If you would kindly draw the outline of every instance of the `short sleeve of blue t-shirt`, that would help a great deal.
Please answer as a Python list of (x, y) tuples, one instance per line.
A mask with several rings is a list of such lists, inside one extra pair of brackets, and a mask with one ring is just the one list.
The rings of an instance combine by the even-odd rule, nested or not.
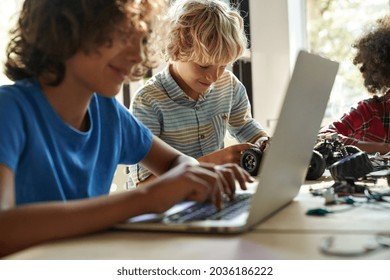
[(21, 204), (42, 201), (65, 200), (91, 197), (105, 194), (109, 192), (112, 179), (118, 164), (134, 164), (142, 160), (150, 149), (152, 141), (152, 135), (150, 131), (131, 115), (129, 111), (114, 98), (107, 98), (96, 95), (92, 97), (88, 111), (90, 126), (89, 130), (85, 132), (78, 131), (64, 122), (52, 108), (35, 80), (23, 80), (17, 82), (13, 85), (0, 87), (0, 144), (0, 163), (9, 167), (15, 174), (15, 195), (17, 204)]

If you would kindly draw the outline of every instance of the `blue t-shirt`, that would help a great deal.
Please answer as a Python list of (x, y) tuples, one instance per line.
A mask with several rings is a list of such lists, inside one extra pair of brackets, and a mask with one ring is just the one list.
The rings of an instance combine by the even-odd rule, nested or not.
[(15, 196), (17, 205), (34, 202), (45, 201), (63, 201), (108, 194), (113, 177), (118, 164), (135, 164), (142, 160), (150, 149), (152, 141), (152, 135), (150, 131), (131, 115), (131, 113), (114, 98), (107, 98), (94, 94), (89, 105), (88, 112), (90, 127), (87, 132), (78, 131), (63, 121), (51, 106), (42, 91), (36, 80), (21, 80), (12, 85), (0, 87), (0, 163), (5, 165), (12, 169), (15, 175)]

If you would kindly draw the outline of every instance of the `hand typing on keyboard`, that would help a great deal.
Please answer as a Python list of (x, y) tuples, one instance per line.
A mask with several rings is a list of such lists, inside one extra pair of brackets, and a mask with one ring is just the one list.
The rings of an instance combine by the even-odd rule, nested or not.
[(212, 199), (217, 209), (221, 209), (223, 202), (223, 196), (227, 196), (231, 201), (235, 199), (236, 183), (237, 182), (240, 189), (245, 190), (247, 189), (246, 184), (248, 182), (253, 182), (254, 178), (252, 177), (245, 171), (236, 164), (225, 164), (223, 165), (214, 166), (213, 169), (219, 176), (218, 182), (219, 186), (216, 188), (214, 188), (214, 192), (212, 195)]
[(250, 193), (240, 193), (233, 200), (227, 199), (223, 205), (222, 209), (216, 209), (212, 203), (208, 202), (198, 203), (179, 212), (166, 217), (166, 219), (172, 222), (177, 222), (179, 223), (184, 222), (204, 220), (212, 220), (231, 219), (246, 211), (248, 209), (251, 195)]
[[(152, 196), (156, 198), (155, 201), (158, 201), (158, 198), (164, 197), (164, 200), (160, 200), (158, 204), (154, 204), (151, 213), (161, 213), (165, 211), (176, 202), (187, 200), (200, 202), (207, 201), (211, 201), (211, 205), (218, 210), (222, 209), (223, 203), (223, 195), (226, 195), (232, 201), (235, 197), (236, 186), (243, 190), (246, 190), (246, 183), (250, 183), (254, 182), (254, 178), (249, 175), (244, 169), (235, 164), (216, 165), (208, 163), (199, 163), (199, 165), (192, 165), (182, 164), (177, 166), (154, 180), (149, 184), (145, 186), (145, 191), (149, 193), (149, 190), (152, 189)], [(158, 184), (158, 188), (154, 188), (154, 184)]]

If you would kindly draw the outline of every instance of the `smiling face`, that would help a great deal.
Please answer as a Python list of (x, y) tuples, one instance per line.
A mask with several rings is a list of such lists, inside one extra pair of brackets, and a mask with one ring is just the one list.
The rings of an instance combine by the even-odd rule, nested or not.
[(134, 31), (131, 35), (125, 39), (119, 35), (114, 37), (111, 45), (106, 44), (98, 48), (96, 52), (86, 53), (80, 50), (66, 62), (66, 70), (65, 81), (72, 83), (81, 90), (91, 93), (96, 92), (104, 96), (110, 97), (116, 95), (119, 91), (122, 84), (133, 67), (143, 61), (143, 33)]
[(172, 76), (177, 83), (186, 94), (196, 100), (198, 99), (198, 97), (209, 89), (211, 85), (219, 79), (225, 70), (226, 65), (205, 65), (197, 63), (190, 61), (189, 62), (175, 61), (170, 66), (170, 72)]
[(227, 65), (237, 60), (242, 54), (247, 46), (247, 41), (244, 30), (243, 20), (238, 10), (223, 1), (213, 0), (184, 0), (180, 1), (174, 1), (170, 8), (168, 13), (170, 21), (168, 28), (168, 34), (164, 50), (165, 59), (170, 63), (170, 72), (172, 76), (187, 95), (195, 99), (201, 94), (208, 90), (213, 83), (221, 77)]

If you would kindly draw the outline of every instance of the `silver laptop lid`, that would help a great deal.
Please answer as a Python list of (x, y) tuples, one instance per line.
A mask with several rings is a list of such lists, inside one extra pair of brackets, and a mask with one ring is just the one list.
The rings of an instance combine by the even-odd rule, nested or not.
[(281, 109), (277, 125), (268, 149), (264, 155), (259, 171), (258, 188), (252, 199), (251, 207), (246, 227), (252, 227), (291, 201), (297, 194), (305, 179), (317, 134), (321, 124), (338, 69), (338, 63), (304, 51), (299, 51), (295, 66)]

